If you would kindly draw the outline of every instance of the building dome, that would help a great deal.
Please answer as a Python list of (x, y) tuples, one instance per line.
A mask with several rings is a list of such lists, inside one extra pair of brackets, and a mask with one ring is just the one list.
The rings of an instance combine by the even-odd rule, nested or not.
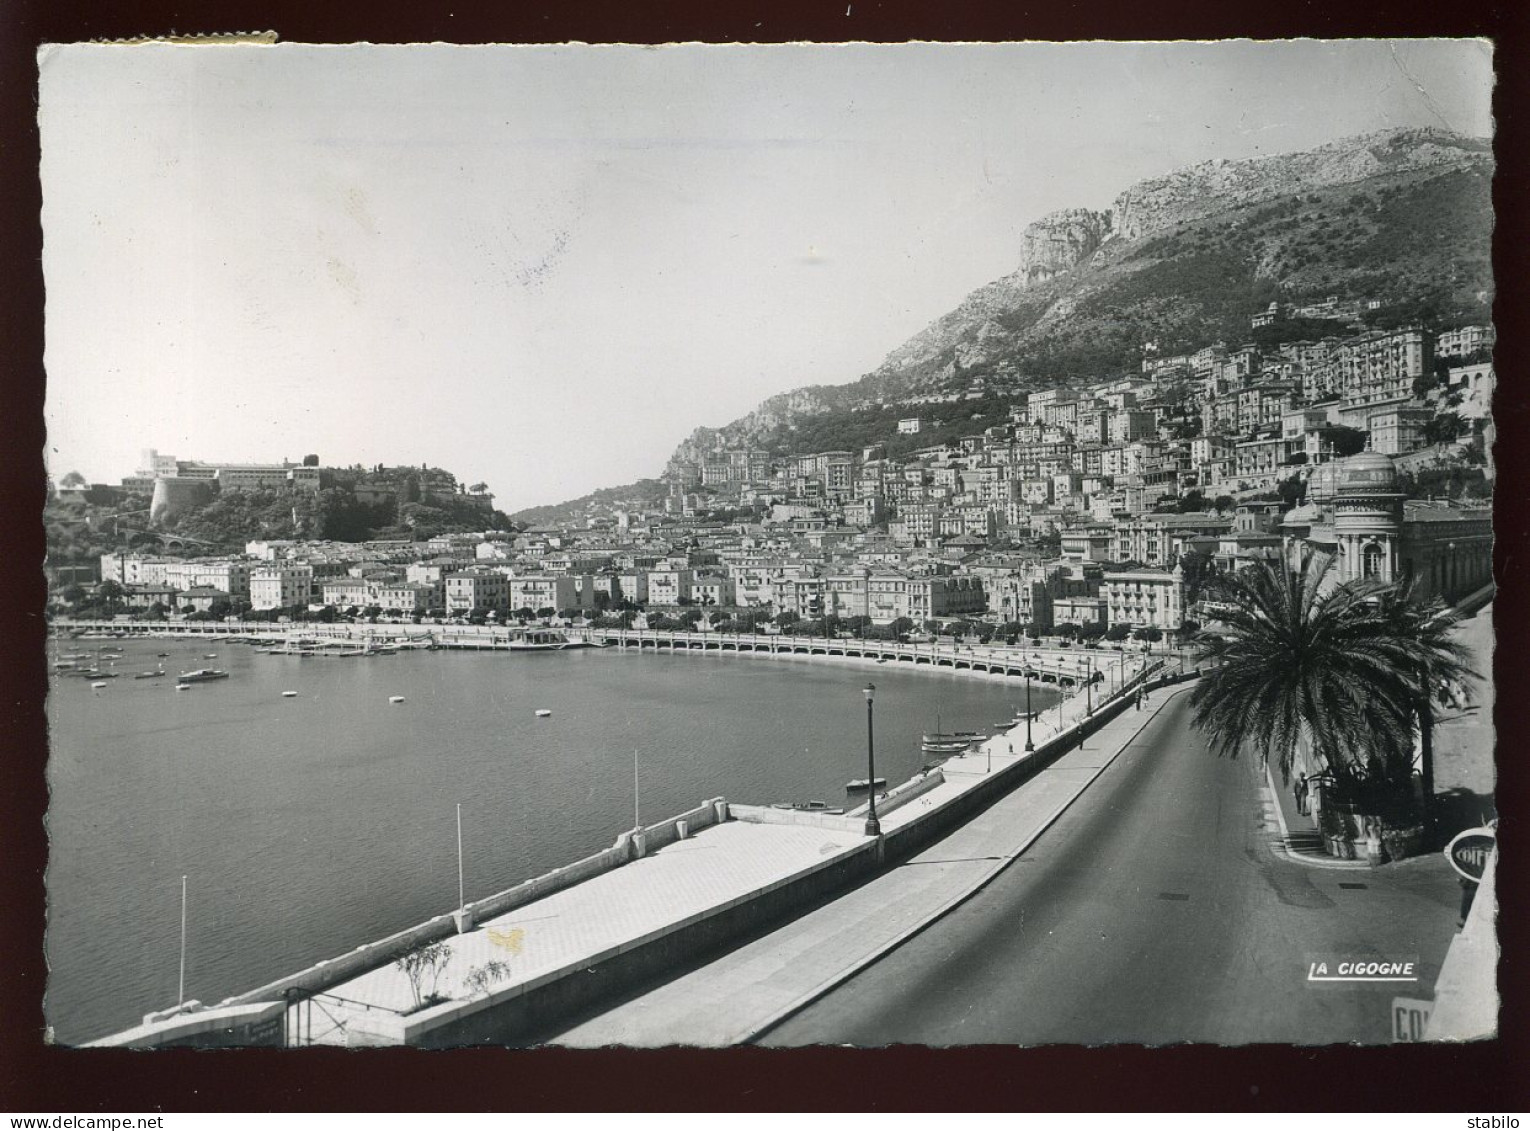
[(1399, 478), (1395, 465), (1389, 456), (1376, 452), (1364, 452), (1337, 462), (1333, 479), (1339, 495), (1377, 493), (1396, 494), (1399, 490)]

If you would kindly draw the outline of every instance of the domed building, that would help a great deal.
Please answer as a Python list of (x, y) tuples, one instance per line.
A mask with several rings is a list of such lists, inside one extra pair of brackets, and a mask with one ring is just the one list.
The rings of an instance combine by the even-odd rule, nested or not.
[(1307, 503), (1288, 512), (1281, 522), (1285, 559), (1294, 566), (1308, 548), (1334, 556), (1333, 579), (1336, 584), (1371, 578), (1387, 583), (1416, 577), (1421, 596), (1461, 597), (1491, 582), (1492, 518), (1491, 507), (1468, 508), (1449, 503), (1405, 499), (1396, 465), (1389, 456), (1375, 452), (1366, 452), (1315, 468), (1308, 482)]

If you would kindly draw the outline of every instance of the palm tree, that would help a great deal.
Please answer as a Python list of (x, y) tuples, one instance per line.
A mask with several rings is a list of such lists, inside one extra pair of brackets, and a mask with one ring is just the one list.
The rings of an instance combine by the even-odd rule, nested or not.
[(1312, 554), (1299, 572), (1279, 563), (1261, 562), (1214, 580), (1215, 598), (1228, 608), (1220, 635), (1204, 652), (1211, 669), (1191, 696), (1196, 728), (1207, 734), (1214, 750), (1227, 757), (1253, 751), (1274, 762), (1287, 781), (1300, 742), (1306, 737), (1321, 764), (1334, 774), (1340, 792), (1352, 793), (1364, 783), (1396, 783), (1411, 776), (1412, 726), (1416, 708), (1418, 662), (1408, 654), (1420, 649), (1393, 608), (1397, 587), (1367, 581), (1333, 586), (1326, 579), (1333, 560), (1326, 554)]
[(1451, 638), (1462, 617), (1438, 597), (1425, 601), (1416, 598), (1416, 584), (1410, 583), (1391, 594), (1383, 604), (1383, 610), (1392, 620), (1394, 632), (1408, 645), (1400, 659), (1410, 666), (1414, 690), (1414, 706), (1419, 730), (1421, 782), (1427, 817), (1433, 817), (1434, 789), (1434, 765), (1432, 735), (1435, 703), (1447, 704), (1467, 698), (1468, 680), (1478, 675), (1466, 664), (1467, 654), (1466, 646)]

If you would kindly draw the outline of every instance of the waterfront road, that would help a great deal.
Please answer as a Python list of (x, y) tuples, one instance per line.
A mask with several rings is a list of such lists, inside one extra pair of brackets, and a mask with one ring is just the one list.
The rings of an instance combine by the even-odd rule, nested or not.
[[(1047, 832), (975, 896), (759, 1038), (765, 1045), (848, 1044), (1236, 1043), (1383, 1043), (1390, 1040), (1393, 995), (1429, 998), (1455, 927), (1460, 890), (1439, 853), (1371, 870), (1315, 870), (1285, 858), (1269, 821), (1265, 778), (1256, 763), (1215, 758), (1189, 724), (1188, 695), (1176, 696)], [(1309, 962), (1333, 955), (1418, 961), (1418, 984), (1308, 983)]]

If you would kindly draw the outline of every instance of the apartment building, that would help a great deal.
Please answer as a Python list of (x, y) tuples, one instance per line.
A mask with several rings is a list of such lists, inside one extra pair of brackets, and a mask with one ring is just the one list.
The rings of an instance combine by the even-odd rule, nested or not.
[(314, 576), (312, 567), (306, 564), (261, 565), (252, 570), (249, 578), (251, 607), (258, 610), (306, 605), (312, 601)]
[(1232, 528), (1233, 518), (1203, 513), (1176, 514), (1162, 513), (1148, 513), (1120, 518), (1116, 523), (1114, 557), (1118, 561), (1137, 561), (1153, 567), (1165, 568), (1184, 551), (1185, 544), (1193, 537), (1220, 534)]
[(508, 579), (506, 598), (508, 606), (512, 611), (528, 608), (537, 611), (548, 608), (561, 612), (567, 609), (594, 608), (593, 584), (582, 587), (577, 579), (565, 574), (527, 574)]
[(182, 591), (188, 591), (194, 588), (207, 588), (216, 589), (233, 596), (249, 597), (250, 591), (250, 563), (244, 561), (191, 559), (165, 562), (160, 583)]
[(501, 572), (486, 570), (468, 570), (447, 574), (444, 579), (445, 607), (449, 614), (460, 615), (479, 608), (504, 611), (511, 608), (510, 595), (511, 579)]
[(1411, 328), (1388, 332), (1373, 332), (1341, 343), (1336, 358), (1338, 390), (1348, 408), (1393, 401), (1402, 401), (1411, 397), (1415, 380), (1430, 370), (1433, 358), (1428, 337), (1422, 329)]
[(1177, 567), (1173, 571), (1158, 569), (1108, 570), (1104, 574), (1102, 591), (1107, 625), (1127, 624), (1134, 628), (1152, 627), (1168, 632), (1178, 632), (1183, 626), (1184, 589), (1182, 574)]

